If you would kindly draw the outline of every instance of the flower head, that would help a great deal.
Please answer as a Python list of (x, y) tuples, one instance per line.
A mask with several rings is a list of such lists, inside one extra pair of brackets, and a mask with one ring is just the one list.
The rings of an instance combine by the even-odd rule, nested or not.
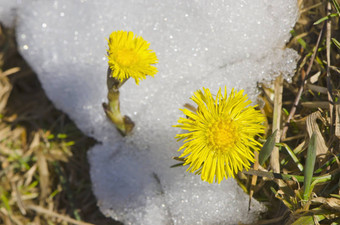
[(147, 74), (152, 76), (157, 73), (157, 68), (151, 65), (157, 63), (157, 58), (156, 54), (152, 50), (148, 49), (150, 44), (141, 37), (136, 37), (132, 32), (120, 31), (116, 31), (111, 33), (108, 42), (109, 49), (108, 50), (108, 64), (112, 71), (112, 76), (122, 82), (123, 81), (130, 77), (135, 79), (137, 85), (141, 79), (145, 79)]
[(195, 92), (191, 99), (199, 106), (195, 113), (187, 109), (182, 110), (187, 117), (178, 119), (179, 125), (174, 126), (189, 131), (185, 133), (177, 134), (176, 137), (179, 141), (185, 139), (183, 146), (178, 150), (184, 150), (180, 158), (184, 158), (185, 162), (184, 165), (190, 164), (188, 171), (197, 173), (201, 175), (202, 180), (212, 183), (214, 179), (220, 183), (224, 178), (233, 177), (237, 172), (250, 167), (250, 162), (254, 162), (254, 157), (253, 150), (258, 151), (261, 144), (255, 140), (255, 136), (259, 135), (264, 132), (264, 127), (262, 124), (264, 121), (264, 116), (252, 106), (248, 105), (252, 102), (247, 97), (247, 95), (243, 95), (243, 90), (237, 92), (233, 88), (228, 98), (226, 88), (223, 96), (220, 88), (215, 99), (213, 97), (209, 89), (203, 88), (203, 92), (199, 90)]

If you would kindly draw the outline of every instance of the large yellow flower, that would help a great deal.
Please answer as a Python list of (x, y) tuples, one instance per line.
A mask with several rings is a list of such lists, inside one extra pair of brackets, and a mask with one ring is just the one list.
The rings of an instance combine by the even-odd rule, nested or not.
[(152, 76), (157, 73), (157, 68), (151, 65), (157, 63), (157, 58), (156, 54), (152, 50), (148, 49), (150, 44), (141, 37), (136, 37), (132, 32), (120, 31), (116, 31), (111, 33), (108, 43), (109, 48), (108, 51), (108, 64), (112, 71), (112, 76), (122, 82), (131, 77), (135, 79), (137, 85), (141, 79), (145, 79), (147, 74)]
[(265, 132), (262, 124), (264, 121), (264, 116), (250, 104), (251, 102), (246, 95), (243, 94), (243, 90), (237, 92), (233, 88), (228, 98), (226, 88), (223, 96), (220, 88), (215, 99), (213, 97), (209, 89), (203, 88), (203, 92), (199, 90), (195, 92), (191, 99), (197, 104), (197, 111), (193, 112), (187, 109), (181, 109), (188, 118), (180, 118), (178, 121), (179, 125), (174, 126), (189, 131), (185, 133), (177, 134), (176, 137), (179, 141), (185, 139), (183, 146), (177, 151), (184, 150), (180, 158), (184, 158), (185, 162), (184, 165), (190, 164), (188, 171), (195, 172), (201, 175), (202, 180), (212, 183), (214, 179), (220, 183), (224, 178), (233, 177), (237, 172), (250, 168), (250, 162), (254, 162), (254, 157), (253, 150), (258, 151), (261, 144), (254, 139), (258, 135)]

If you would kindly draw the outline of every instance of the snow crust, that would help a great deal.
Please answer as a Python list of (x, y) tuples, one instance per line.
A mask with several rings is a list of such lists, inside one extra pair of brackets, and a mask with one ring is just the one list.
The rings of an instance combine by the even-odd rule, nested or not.
[[(219, 87), (244, 89), (255, 103), (257, 91), (257, 82), (269, 81), (281, 73), (288, 80), (294, 72), (298, 56), (296, 52), (290, 49), (282, 49), (290, 36), (289, 32), (296, 21), (298, 12), (296, 0), (245, 0), (241, 1), (229, 0), (213, 0), (209, 1), (197, 0), (117, 0), (113, 1), (69, 0), (30, 0), (22, 1), (0, 0), (0, 20), (7, 25), (16, 25), (18, 42), (21, 53), (37, 73), (47, 94), (56, 106), (68, 114), (82, 131), (100, 142), (90, 150), (88, 156), (91, 166), (91, 176), (93, 183), (93, 190), (103, 213), (127, 224), (232, 224), (253, 222), (264, 207), (253, 199), (252, 210), (248, 213), (248, 197), (232, 179), (216, 184), (203, 183), (198, 176), (186, 173), (184, 167), (169, 168), (176, 163), (171, 156), (178, 156), (177, 150), (181, 144), (173, 138), (179, 130), (173, 127), (182, 113), (178, 110), (186, 103), (193, 103), (188, 99), (196, 90), (205, 87), (216, 93)], [(134, 132), (130, 137), (123, 139), (106, 117), (101, 106), (102, 102), (106, 102), (107, 39), (111, 31), (124, 30), (131, 31), (149, 41), (159, 60), (157, 67), (159, 71), (154, 78), (149, 77), (136, 86), (133, 80), (129, 80), (121, 89), (121, 111), (130, 117), (136, 124)]]

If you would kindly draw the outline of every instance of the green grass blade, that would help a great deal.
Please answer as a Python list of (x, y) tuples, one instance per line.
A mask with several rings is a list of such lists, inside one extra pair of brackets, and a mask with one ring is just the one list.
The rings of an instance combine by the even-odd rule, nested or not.
[(325, 217), (324, 215), (311, 215), (309, 216), (303, 216), (298, 219), (293, 223), (290, 225), (313, 225), (315, 224), (314, 220), (320, 221), (326, 218)]
[(330, 194), (330, 196), (340, 199), (340, 195), (334, 194)]
[(310, 186), (309, 194), (308, 192), (307, 194), (309, 197), (312, 193), (313, 188), (314, 190), (315, 185), (319, 184), (317, 183), (322, 183), (327, 182), (333, 178), (331, 177), (316, 177), (318, 178), (314, 180), (313, 178), (311, 185)]
[(2, 193), (0, 197), (1, 201), (2, 201), (3, 205), (8, 212), (11, 213), (12, 213), (12, 210), (10, 205), (9, 200), (6, 196), (5, 193)]
[(67, 138), (67, 134), (62, 133), (58, 133), (60, 134), (57, 134), (57, 138), (62, 139), (63, 139)]
[(308, 200), (311, 187), (311, 183), (312, 181), (314, 168), (316, 156), (316, 135), (313, 131), (313, 133), (311, 137), (307, 152), (307, 157), (304, 172), (304, 191), (303, 198), (304, 200)]
[[(266, 177), (270, 179), (274, 179), (291, 180), (295, 180), (299, 182), (304, 182), (305, 179), (304, 176), (288, 174), (275, 173), (271, 172), (262, 171), (250, 169), (247, 171), (245, 170), (241, 171), (245, 174), (251, 175), (255, 175), (261, 177)], [(337, 169), (331, 173), (316, 177), (312, 177), (312, 180), (310, 181), (318, 181), (315, 183), (327, 182), (331, 180), (336, 178), (339, 173), (340, 175), (340, 169)]]
[(339, 14), (337, 13), (333, 13), (320, 19), (313, 24), (314, 25), (320, 24), (322, 22), (333, 17), (339, 16)]
[(295, 162), (299, 170), (302, 172), (304, 168), (303, 169), (303, 165), (300, 162), (297, 157), (288, 145), (283, 143), (282, 146), (286, 149), (288, 153), (291, 157), (294, 162)]
[(320, 173), (329, 166), (333, 165), (336, 162), (340, 159), (340, 154), (337, 154), (337, 155), (326, 162), (318, 169), (317, 170), (316, 169), (314, 173), (316, 174)]
[(334, 38), (331, 39), (335, 46), (339, 49), (340, 49), (340, 43)]
[(277, 132), (277, 130), (276, 129), (274, 133), (273, 133), (268, 137), (261, 150), (259, 153), (259, 165), (260, 163), (261, 167), (268, 158), (271, 154), (272, 150), (274, 149), (276, 136)]
[[(302, 38), (298, 38), (297, 40), (300, 45), (305, 49), (309, 48), (308, 47), (306, 43)], [(290, 31), (290, 32), (293, 37), (297, 37), (297, 35), (295, 31), (293, 30)]]
[(332, 0), (334, 6), (338, 14), (340, 14), (340, 8), (338, 3), (337, 0)]

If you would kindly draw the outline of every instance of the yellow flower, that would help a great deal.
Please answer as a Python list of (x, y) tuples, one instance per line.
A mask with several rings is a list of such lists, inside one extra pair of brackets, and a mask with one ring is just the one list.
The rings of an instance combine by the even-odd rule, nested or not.
[(152, 50), (148, 49), (150, 44), (141, 37), (136, 37), (132, 32), (120, 31), (116, 31), (111, 33), (108, 42), (109, 49), (108, 50), (108, 64), (112, 71), (112, 76), (122, 82), (131, 77), (135, 79), (137, 85), (141, 79), (145, 79), (147, 74), (152, 76), (157, 73), (157, 68), (151, 65), (157, 63), (157, 58), (156, 54)]
[(226, 88), (223, 96), (220, 88), (215, 99), (213, 97), (209, 89), (203, 88), (204, 93), (200, 90), (195, 92), (191, 99), (199, 106), (195, 113), (187, 109), (181, 109), (188, 118), (180, 118), (178, 121), (179, 125), (174, 126), (189, 131), (185, 133), (177, 134), (176, 137), (179, 141), (185, 139), (183, 145), (178, 151), (184, 150), (180, 158), (184, 158), (185, 162), (184, 165), (190, 164), (188, 171), (195, 172), (201, 175), (202, 180), (212, 183), (214, 179), (220, 183), (224, 178), (233, 177), (237, 172), (250, 167), (250, 162), (254, 162), (254, 157), (253, 150), (258, 151), (261, 144), (254, 139), (257, 136), (264, 132), (264, 125), (263, 127), (264, 117), (260, 111), (249, 105), (251, 102), (246, 95), (243, 95), (243, 90), (237, 92), (233, 88), (228, 98)]

